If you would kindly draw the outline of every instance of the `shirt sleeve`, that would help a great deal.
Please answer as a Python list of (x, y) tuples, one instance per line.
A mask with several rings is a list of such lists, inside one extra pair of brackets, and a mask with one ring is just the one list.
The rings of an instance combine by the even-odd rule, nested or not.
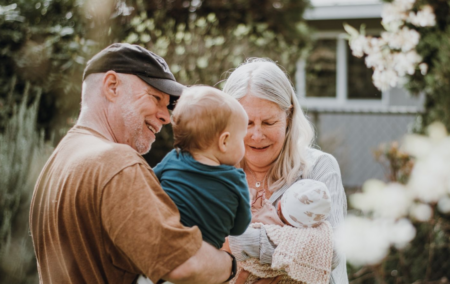
[(123, 170), (113, 177), (103, 190), (101, 205), (101, 219), (105, 234), (104, 238), (108, 238), (110, 245), (106, 249), (114, 265), (126, 271), (138, 274), (142, 273), (148, 276), (154, 284), (163, 276), (182, 264), (198, 251), (202, 242), (201, 234), (197, 227), (190, 228), (184, 227), (180, 224), (180, 215), (175, 205), (161, 188), (155, 176), (149, 168), (142, 164), (136, 164)]
[(236, 237), (230, 236), (229, 241), (231, 251), (238, 261), (243, 261), (249, 258), (255, 258), (259, 259), (262, 264), (272, 264), (272, 256), (276, 246), (267, 236), (267, 234), (264, 228), (256, 228), (248, 227), (246, 231), (241, 235)]

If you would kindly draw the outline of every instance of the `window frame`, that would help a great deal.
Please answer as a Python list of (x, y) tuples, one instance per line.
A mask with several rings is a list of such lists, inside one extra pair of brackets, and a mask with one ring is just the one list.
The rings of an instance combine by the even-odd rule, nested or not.
[[(345, 33), (335, 31), (337, 32), (318, 32), (312, 37), (315, 39), (336, 39), (336, 67), (336, 95), (334, 98), (324, 97), (306, 97), (306, 59), (299, 59), (296, 64), (296, 86), (298, 98), (302, 106), (309, 108), (330, 108), (332, 109), (346, 107), (354, 108), (381, 107), (385, 107), (389, 106), (389, 91), (381, 91), (381, 99), (352, 99), (348, 98), (348, 90), (347, 86), (348, 82), (348, 65), (347, 56), (352, 56), (351, 54), (347, 54), (347, 39), (348, 35)], [(373, 32), (375, 35), (377, 32)]]

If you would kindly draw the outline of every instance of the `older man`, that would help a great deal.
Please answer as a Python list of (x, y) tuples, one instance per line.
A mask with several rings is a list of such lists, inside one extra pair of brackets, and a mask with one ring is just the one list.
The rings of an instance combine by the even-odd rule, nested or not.
[(83, 77), (82, 106), (79, 120), (57, 147), (42, 171), (35, 188), (30, 213), (30, 224), (41, 283), (133, 283), (139, 274), (145, 274), (155, 283), (163, 279), (176, 283), (221, 283), (235, 276), (235, 258), (202, 241), (201, 234), (197, 227), (187, 228), (182, 226), (177, 208), (161, 188), (156, 177), (141, 155), (148, 152), (162, 126), (170, 122), (169, 109), (184, 87), (176, 82), (164, 59), (138, 46), (126, 44), (113, 44), (102, 51), (89, 61)]

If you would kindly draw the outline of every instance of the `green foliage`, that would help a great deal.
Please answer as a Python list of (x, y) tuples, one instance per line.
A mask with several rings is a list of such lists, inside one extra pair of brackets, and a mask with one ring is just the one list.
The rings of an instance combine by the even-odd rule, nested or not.
[[(12, 108), (12, 116), (4, 121), (4, 130), (0, 135), (0, 192), (0, 283), (22, 283), (37, 282), (35, 259), (28, 226), (28, 214), (33, 188), (40, 170), (50, 154), (50, 149), (45, 145), (43, 134), (36, 131), (36, 120), (38, 112), (38, 105), (41, 94), (39, 89), (33, 94), (30, 82), (26, 82), (21, 104)], [(28, 108), (28, 98), (34, 94), (35, 99)]]
[(421, 0), (415, 5), (419, 6), (427, 4), (432, 6), (436, 15), (436, 26), (431, 28), (419, 28), (418, 30), (421, 36), (421, 39), (417, 47), (418, 52), (429, 66), (427, 75), (423, 76), (418, 72), (410, 78), (407, 88), (416, 93), (425, 92), (427, 99), (425, 114), (421, 115), (420, 121), (419, 131), (423, 132), (425, 126), (430, 124), (435, 121), (440, 121), (444, 123), (449, 131), (450, 129), (450, 33), (450, 2), (437, 0)]
[[(81, 75), (86, 62), (93, 54), (108, 43), (117, 40), (109, 30), (120, 27), (118, 20), (122, 14), (118, 13), (115, 18), (110, 15), (91, 15), (96, 7), (92, 7), (92, 1), (58, 0), (24, 0), (10, 1), (0, 0), (0, 62), (0, 118), (2, 122), (11, 115), (11, 110), (8, 106), (20, 101), (26, 82), (31, 83), (31, 88), (39, 88), (42, 94), (38, 119), (40, 125), (48, 129), (65, 126), (67, 117), (77, 112), (79, 107), (81, 87)], [(0, 122), (0, 130), (4, 127)], [(112, 6), (110, 14), (114, 11)], [(10, 88), (13, 83), (15, 88)], [(105, 8), (107, 12), (108, 4)]]
[(288, 73), (294, 75), (296, 65), (292, 63), (297, 61), (308, 42), (307, 29), (301, 18), (305, 4), (299, 1), (287, 1), (278, 9), (273, 8), (278, 1), (204, 1), (200, 7), (175, 13), (175, 8), (164, 10), (154, 10), (143, 12), (132, 18), (126, 41), (143, 45), (165, 58), (168, 62), (172, 71), (179, 81), (187, 85), (200, 84), (215, 85), (220, 79), (224, 79), (224, 72), (236, 67), (249, 57), (269, 57), (287, 68)]

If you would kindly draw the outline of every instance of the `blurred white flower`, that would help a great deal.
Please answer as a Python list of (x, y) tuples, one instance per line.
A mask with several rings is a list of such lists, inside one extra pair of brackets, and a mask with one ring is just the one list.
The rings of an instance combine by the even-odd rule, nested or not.
[(428, 70), (428, 65), (426, 63), (423, 63), (419, 64), (420, 71), (422, 75), (426, 75)]
[(414, 238), (416, 233), (416, 230), (412, 224), (411, 221), (405, 218), (403, 218), (392, 224), (390, 231), (390, 235), (392, 244), (398, 249), (402, 249), (406, 247), (410, 241), (411, 242)]
[(415, 50), (410, 50), (409, 52), (405, 53), (397, 53), (393, 54), (393, 63), (394, 69), (397, 73), (398, 75), (402, 77), (406, 75), (406, 74), (413, 75), (415, 72), (415, 68), (417, 65), (422, 59), (417, 53)]
[(386, 185), (380, 181), (376, 180), (369, 180), (364, 184), (362, 193), (357, 193), (350, 196), (350, 201), (353, 207), (367, 213), (372, 212), (374, 217), (397, 219), (406, 216), (408, 212), (408, 209), (412, 201), (411, 197), (404, 185), (393, 183)]
[(364, 55), (364, 51), (366, 47), (367, 43), (367, 39), (365, 36), (361, 35), (357, 36), (357, 37), (350, 40), (350, 47), (352, 51), (352, 54), (356, 57), (361, 57)]
[(357, 266), (379, 263), (388, 253), (390, 244), (389, 230), (382, 221), (373, 221), (362, 217), (348, 216), (345, 220), (343, 225), (337, 230), (336, 237), (336, 241), (338, 250), (343, 252), (347, 256), (347, 261)]
[[(440, 168), (444, 163), (437, 161), (439, 160), (432, 159), (432, 160), (428, 159), (426, 162), (422, 161), (417, 161), (413, 169), (408, 185), (414, 197), (419, 199), (424, 202), (429, 203), (434, 203), (444, 196), (447, 192), (445, 181), (445, 177), (442, 179), (442, 173), (445, 174), (445, 170)], [(432, 164), (434, 160), (436, 164)], [(438, 172), (433, 171), (437, 169)]]
[(426, 204), (421, 203), (412, 205), (410, 211), (411, 217), (421, 222), (425, 222), (429, 221), (432, 216), (433, 212), (432, 208), (427, 204)]
[(450, 213), (450, 197), (448, 196), (444, 196), (446, 197), (441, 198), (438, 203), (437, 206), (439, 211), (445, 214)]
[(438, 141), (438, 142), (446, 138), (448, 134), (446, 128), (443, 123), (438, 122), (434, 122), (427, 127), (428, 136), (433, 140)]
[(386, 4), (383, 6), (382, 15), (382, 24), (385, 28), (387, 31), (391, 31), (394, 32), (398, 30), (404, 23), (404, 22), (407, 18), (407, 14), (399, 5), (391, 4)]
[(433, 9), (430, 5), (426, 5), (420, 10), (416, 13), (412, 12), (410, 12), (407, 18), (407, 21), (416, 26), (421, 27), (434, 26), (436, 23), (436, 18)]
[(399, 49), (405, 52), (414, 49), (417, 45), (420, 39), (420, 34), (416, 31), (410, 29), (404, 26), (402, 29), (395, 32), (383, 32), (381, 36), (387, 43), (391, 49)]
[(413, 134), (405, 136), (402, 146), (403, 151), (404, 151), (413, 156), (417, 158), (421, 158), (425, 157), (431, 152), (432, 148), (432, 144), (427, 137), (415, 134)]
[(363, 192), (354, 194), (349, 197), (351, 203), (353, 207), (367, 213), (374, 211), (377, 205), (376, 204), (383, 202), (382, 197), (382, 192), (386, 184), (378, 180), (372, 179), (374, 180), (369, 180), (364, 183), (363, 188)]
[(397, 9), (400, 11), (406, 11), (411, 10), (415, 2), (415, 0), (394, 0), (392, 4), (399, 8)]
[(407, 215), (409, 208), (412, 202), (411, 196), (405, 186), (398, 183), (389, 183), (383, 190), (383, 202), (377, 205), (375, 209), (375, 216), (384, 217), (395, 219), (402, 217)]
[(383, 91), (385, 91), (392, 87), (396, 87), (399, 82), (399, 78), (400, 79), (397, 73), (392, 70), (385, 70), (375, 69), (372, 77), (374, 85), (379, 89)]

